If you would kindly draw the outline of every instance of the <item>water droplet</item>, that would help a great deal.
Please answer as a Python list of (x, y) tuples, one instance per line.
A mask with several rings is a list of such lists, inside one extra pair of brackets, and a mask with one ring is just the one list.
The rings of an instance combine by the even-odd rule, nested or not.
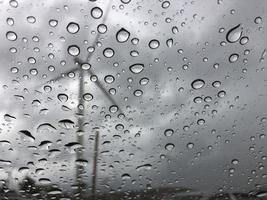
[(221, 86), (221, 82), (219, 81), (214, 81), (212, 84), (213, 87), (217, 88)]
[(32, 142), (36, 141), (35, 140), (35, 138), (29, 131), (25, 130), (20, 130), (19, 133), (23, 135), (25, 138), (26, 139), (28, 139)]
[(108, 75), (104, 77), (104, 81), (109, 84), (113, 83), (115, 79), (112, 75)]
[(10, 6), (14, 8), (17, 8), (18, 6), (18, 2), (15, 0), (10, 0), (9, 3)]
[(121, 131), (124, 129), (124, 128), (123, 124), (117, 124), (115, 127), (116, 130)]
[(85, 93), (83, 96), (83, 98), (85, 101), (89, 101), (93, 100), (93, 95), (89, 93)]
[(151, 170), (152, 169), (152, 165), (150, 164), (145, 164), (143, 165), (137, 166), (136, 169), (137, 171), (144, 170)]
[(238, 25), (230, 29), (226, 35), (226, 40), (231, 43), (237, 42), (240, 38), (242, 36), (242, 32), (243, 28), (242, 29), (241, 24), (238, 24)]
[(255, 18), (254, 21), (255, 24), (259, 24), (262, 23), (262, 18), (258, 16), (258, 17)]
[(106, 33), (107, 31), (107, 26), (104, 24), (99, 24), (97, 28), (98, 32), (102, 34)]
[(85, 70), (89, 70), (91, 68), (91, 64), (87, 63), (83, 63), (81, 66), (82, 69)]
[(33, 16), (28, 16), (27, 19), (28, 22), (32, 24), (36, 22), (36, 18)]
[(137, 63), (132, 65), (129, 67), (129, 68), (132, 73), (137, 74), (141, 73), (142, 72), (144, 68), (144, 64)]
[(239, 160), (238, 159), (234, 159), (230, 162), (235, 165), (239, 164)]
[(226, 92), (225, 91), (222, 91), (218, 92), (217, 96), (220, 98), (223, 98), (226, 94)]
[(14, 24), (14, 19), (12, 18), (8, 18), (7, 17), (6, 22), (9, 26), (13, 26)]
[(17, 34), (16, 33), (12, 31), (8, 31), (6, 34), (6, 38), (11, 41), (13, 41), (17, 40)]
[(49, 25), (52, 27), (56, 27), (58, 23), (58, 21), (54, 19), (50, 19), (52, 20), (49, 20)]
[(149, 42), (149, 47), (152, 49), (156, 49), (160, 46), (160, 42), (157, 40), (154, 39)]
[(164, 131), (164, 135), (167, 137), (169, 137), (173, 135), (174, 133), (173, 129), (167, 129)]
[(134, 96), (139, 97), (143, 95), (143, 91), (141, 90), (135, 90), (134, 92)]
[(194, 143), (189, 143), (186, 145), (188, 149), (193, 149), (194, 145)]
[(236, 62), (238, 60), (239, 56), (238, 54), (234, 53), (235, 54), (231, 54), (229, 57), (229, 62), (232, 63)]
[(72, 56), (78, 56), (80, 54), (80, 50), (78, 46), (76, 45), (72, 45), (68, 47), (68, 53)]
[(126, 180), (131, 179), (131, 176), (128, 174), (126, 173), (121, 176), (122, 180)]
[(16, 119), (14, 116), (7, 114), (5, 114), (4, 117), (4, 119), (6, 122), (10, 122)]
[(43, 134), (43, 133), (47, 134), (48, 133), (55, 133), (56, 129), (57, 130), (54, 126), (49, 123), (42, 123), (44, 124), (40, 124), (37, 128), (37, 133)]
[(139, 81), (140, 86), (141, 85), (147, 85), (149, 83), (149, 79), (145, 77), (143, 78)]
[(131, 2), (131, 0), (121, 0), (122, 3), (127, 4)]
[(102, 9), (98, 7), (95, 7), (91, 9), (91, 16), (96, 19), (98, 19), (102, 17), (103, 13)]
[(114, 56), (114, 50), (111, 48), (106, 48), (105, 50), (104, 48), (103, 54), (105, 57), (110, 58)]
[(167, 47), (171, 48), (173, 45), (173, 39), (171, 38), (167, 40), (166, 43)]
[(171, 143), (169, 143), (165, 145), (165, 149), (169, 151), (172, 151), (174, 149), (175, 145)]
[(116, 38), (118, 42), (122, 43), (126, 42), (129, 38), (130, 36), (130, 31), (129, 33), (126, 29), (122, 28), (116, 33)]
[(60, 127), (68, 130), (74, 128), (75, 124), (72, 120), (68, 119), (64, 119), (59, 121), (58, 120), (58, 124)]
[(162, 4), (162, 8), (166, 9), (170, 6), (170, 2), (168, 1), (164, 1)]
[(249, 42), (249, 38), (245, 36), (240, 39), (240, 44), (243, 45), (247, 44)]
[(68, 98), (68, 95), (67, 95), (63, 93), (59, 93), (61, 94), (57, 94), (59, 95), (57, 96), (59, 100), (59, 101), (63, 102), (67, 102)]
[(204, 80), (200, 79), (198, 79), (194, 80), (191, 84), (191, 87), (196, 90), (201, 89), (205, 84)]
[(118, 110), (118, 106), (114, 105), (112, 105), (111, 107), (110, 105), (109, 111), (112, 113), (116, 113)]
[(80, 29), (79, 24), (78, 24), (74, 22), (70, 22), (67, 26), (67, 28), (66, 28), (69, 33), (73, 34), (77, 33)]

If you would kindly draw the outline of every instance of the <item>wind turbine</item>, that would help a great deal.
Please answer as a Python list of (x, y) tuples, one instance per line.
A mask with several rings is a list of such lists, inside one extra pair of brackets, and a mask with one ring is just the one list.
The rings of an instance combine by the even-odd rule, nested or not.
[[(77, 66), (63, 73), (63, 74), (67, 74), (71, 72), (79, 72), (78, 96), (78, 105), (84, 105), (83, 95), (84, 93), (84, 77), (86, 72), (89, 76), (94, 75), (94, 72), (90, 69), (86, 70), (82, 69), (82, 64), (87, 63), (89, 63), (92, 58), (93, 54), (94, 53), (89, 53), (86, 59), (84, 60), (81, 59), (77, 57), (74, 58), (74, 63), (79, 66)], [(93, 165), (92, 180), (92, 199), (95, 199), (96, 188), (97, 174), (97, 164), (98, 154), (99, 136), (99, 132), (97, 127), (95, 128), (96, 132), (95, 136), (94, 153)], [(118, 106), (118, 110), (121, 114), (122, 112), (120, 108), (115, 101), (103, 86), (99, 80), (97, 80), (94, 82), (96, 85), (110, 102), (114, 105)], [(83, 167), (80, 165), (76, 165), (76, 180), (79, 188), (79, 192), (81, 192), (81, 187), (83, 184), (82, 178), (80, 176), (83, 172)], [(78, 132), (83, 132), (83, 128), (84, 120), (82, 117), (78, 117), (78, 122), (77, 120), (78, 128)], [(113, 0), (109, 0), (108, 7), (106, 13), (103, 18), (102, 23), (105, 24), (107, 17), (109, 13), (112, 1)], [(83, 158), (83, 154), (81, 149), (77, 150), (76, 151), (76, 160), (82, 159)], [(58, 81), (65, 78), (61, 75), (58, 76), (48, 81), (48, 83)], [(82, 145), (83, 145), (83, 139), (84, 141), (83, 135), (81, 135), (77, 134), (77, 142)], [(96, 37), (92, 44), (92, 47), (96, 47), (97, 42), (100, 36), (100, 33), (97, 33)], [(85, 111), (82, 108), (81, 110), (78, 106), (78, 114), (79, 116), (83, 116)]]

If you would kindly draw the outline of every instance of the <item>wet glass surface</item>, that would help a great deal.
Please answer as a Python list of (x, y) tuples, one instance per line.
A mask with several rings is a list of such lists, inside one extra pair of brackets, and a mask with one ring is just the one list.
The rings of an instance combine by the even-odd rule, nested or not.
[(0, 32), (1, 36), (0, 81), (1, 110), (0, 139), (0, 200), (30, 199), (37, 200), (81, 200), (85, 199), (114, 200), (154, 199), (159, 200), (226, 200), (267, 199), (267, 172), (266, 168), (267, 156), (266, 146), (267, 106), (267, 86), (266, 59), (267, 37), (265, 29), (267, 21), (267, 0), (198, 0), (194, 1), (178, 0), (42, 0), (35, 1), (21, 0), (0, 0)]

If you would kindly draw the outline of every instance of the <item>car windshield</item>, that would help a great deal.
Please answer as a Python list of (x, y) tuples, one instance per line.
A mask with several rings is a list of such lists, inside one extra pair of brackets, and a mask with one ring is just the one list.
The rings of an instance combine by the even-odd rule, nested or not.
[(240, 200), (252, 199), (259, 200), (267, 198), (267, 175), (266, 164), (267, 160), (266, 137), (267, 115), (267, 82), (266, 61), (267, 35), (265, 30), (267, 23), (267, 1), (263, 0), (69, 0), (0, 0), (0, 50), (0, 101), (0, 200), (89, 200), (215, 200), (219, 199)]

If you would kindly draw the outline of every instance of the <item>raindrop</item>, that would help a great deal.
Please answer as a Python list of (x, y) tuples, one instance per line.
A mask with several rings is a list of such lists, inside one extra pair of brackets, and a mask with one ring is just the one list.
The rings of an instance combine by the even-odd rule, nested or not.
[(140, 86), (141, 85), (147, 85), (149, 83), (149, 79), (145, 77), (143, 78), (139, 81)]
[(219, 81), (214, 81), (212, 84), (213, 87), (216, 88), (220, 87), (221, 86), (221, 82)]
[(89, 93), (85, 93), (83, 96), (83, 98), (85, 101), (89, 101), (93, 100), (93, 95)]
[(87, 63), (83, 63), (81, 66), (82, 69), (85, 70), (89, 70), (91, 68), (91, 64)]
[(243, 27), (242, 29), (241, 24), (238, 24), (238, 25), (230, 29), (226, 35), (226, 40), (231, 43), (237, 42), (240, 38), (242, 35), (242, 31)]
[(173, 45), (173, 39), (171, 38), (167, 40), (166, 43), (167, 47), (171, 48)]
[(28, 16), (27, 19), (28, 22), (32, 24), (36, 22), (36, 18), (33, 16)]
[(103, 54), (105, 57), (110, 58), (114, 56), (114, 50), (111, 48), (106, 48), (105, 50), (104, 48)]
[(167, 8), (170, 6), (170, 2), (168, 1), (164, 1), (162, 4), (162, 8), (166, 9)]
[(258, 16), (258, 17), (255, 18), (254, 21), (255, 24), (259, 24), (262, 23), (262, 18)]
[(143, 165), (137, 166), (136, 169), (137, 171), (144, 170), (151, 170), (152, 169), (152, 165), (150, 164), (145, 164)]
[(198, 79), (194, 80), (191, 84), (191, 87), (196, 90), (201, 89), (205, 84), (204, 80), (200, 79)]
[(67, 102), (68, 98), (68, 95), (67, 95), (63, 93), (59, 93), (61, 94), (57, 94), (59, 95), (57, 96), (59, 100), (59, 101), (63, 102)]
[(249, 42), (249, 38), (245, 36), (240, 39), (240, 44), (243, 45), (247, 44)]
[(131, 0), (121, 0), (122, 3), (127, 4), (131, 2)]
[(4, 115), (4, 120), (7, 122), (11, 122), (11, 121), (16, 119), (14, 116), (7, 114)]
[(102, 9), (98, 7), (95, 7), (91, 9), (91, 16), (96, 19), (98, 19), (102, 17), (103, 13)]
[(108, 75), (104, 77), (104, 81), (109, 84), (113, 83), (115, 79), (112, 75)]
[(56, 27), (58, 23), (58, 21), (54, 19), (50, 19), (52, 20), (49, 20), (49, 25), (52, 27)]
[(134, 96), (139, 97), (143, 95), (143, 91), (141, 90), (135, 90), (134, 92)]
[(18, 2), (15, 0), (10, 0), (9, 3), (10, 6), (14, 8), (17, 8), (18, 6)]
[(13, 26), (14, 24), (14, 19), (12, 18), (8, 18), (7, 17), (6, 22), (9, 26)]
[(239, 164), (239, 160), (238, 159), (234, 159), (230, 162), (235, 165)]
[(6, 38), (11, 41), (13, 41), (17, 40), (17, 34), (16, 33), (12, 31), (8, 31), (6, 34)]
[(107, 26), (104, 24), (99, 24), (97, 28), (98, 32), (102, 34), (106, 33), (107, 31)]
[(226, 92), (225, 91), (222, 91), (218, 92), (217, 96), (220, 98), (223, 98), (226, 94)]
[(76, 45), (72, 45), (68, 47), (68, 53), (72, 56), (78, 56), (80, 54), (80, 50), (78, 46)]
[(137, 74), (141, 73), (142, 72), (144, 68), (144, 64), (137, 63), (132, 65), (129, 67), (129, 68), (132, 73)]
[(68, 119), (64, 119), (59, 121), (58, 120), (58, 124), (60, 127), (68, 130), (74, 128), (75, 124), (72, 120)]
[(152, 49), (156, 49), (160, 46), (160, 42), (157, 40), (154, 39), (149, 42), (149, 47)]
[(186, 145), (188, 149), (193, 149), (194, 145), (194, 143), (189, 143)]
[(69, 33), (73, 34), (77, 33), (80, 29), (79, 24), (78, 24), (74, 22), (70, 22), (67, 26), (66, 28)]
[(116, 113), (118, 110), (118, 106), (114, 105), (112, 105), (111, 107), (110, 105), (109, 111), (112, 113)]
[(169, 151), (172, 151), (174, 149), (175, 145), (171, 143), (169, 143), (165, 145), (165, 149)]
[(164, 135), (167, 137), (169, 137), (173, 135), (174, 131), (171, 129), (167, 129), (164, 131)]
[(236, 62), (238, 60), (239, 56), (238, 54), (234, 53), (235, 54), (231, 54), (229, 57), (229, 62), (232, 63)]
[(118, 42), (122, 43), (126, 42), (129, 38), (130, 36), (130, 31), (129, 33), (126, 29), (122, 28), (116, 33), (116, 38)]
[(42, 123), (44, 124), (40, 124), (37, 128), (37, 133), (54, 133), (56, 130), (56, 128), (52, 125), (49, 123)]
[(121, 176), (122, 180), (132, 179), (130, 178), (132, 177), (128, 174), (126, 173)]
[(21, 134), (32, 142), (36, 141), (35, 140), (35, 137), (28, 131), (26, 130), (22, 130), (18, 132)]

